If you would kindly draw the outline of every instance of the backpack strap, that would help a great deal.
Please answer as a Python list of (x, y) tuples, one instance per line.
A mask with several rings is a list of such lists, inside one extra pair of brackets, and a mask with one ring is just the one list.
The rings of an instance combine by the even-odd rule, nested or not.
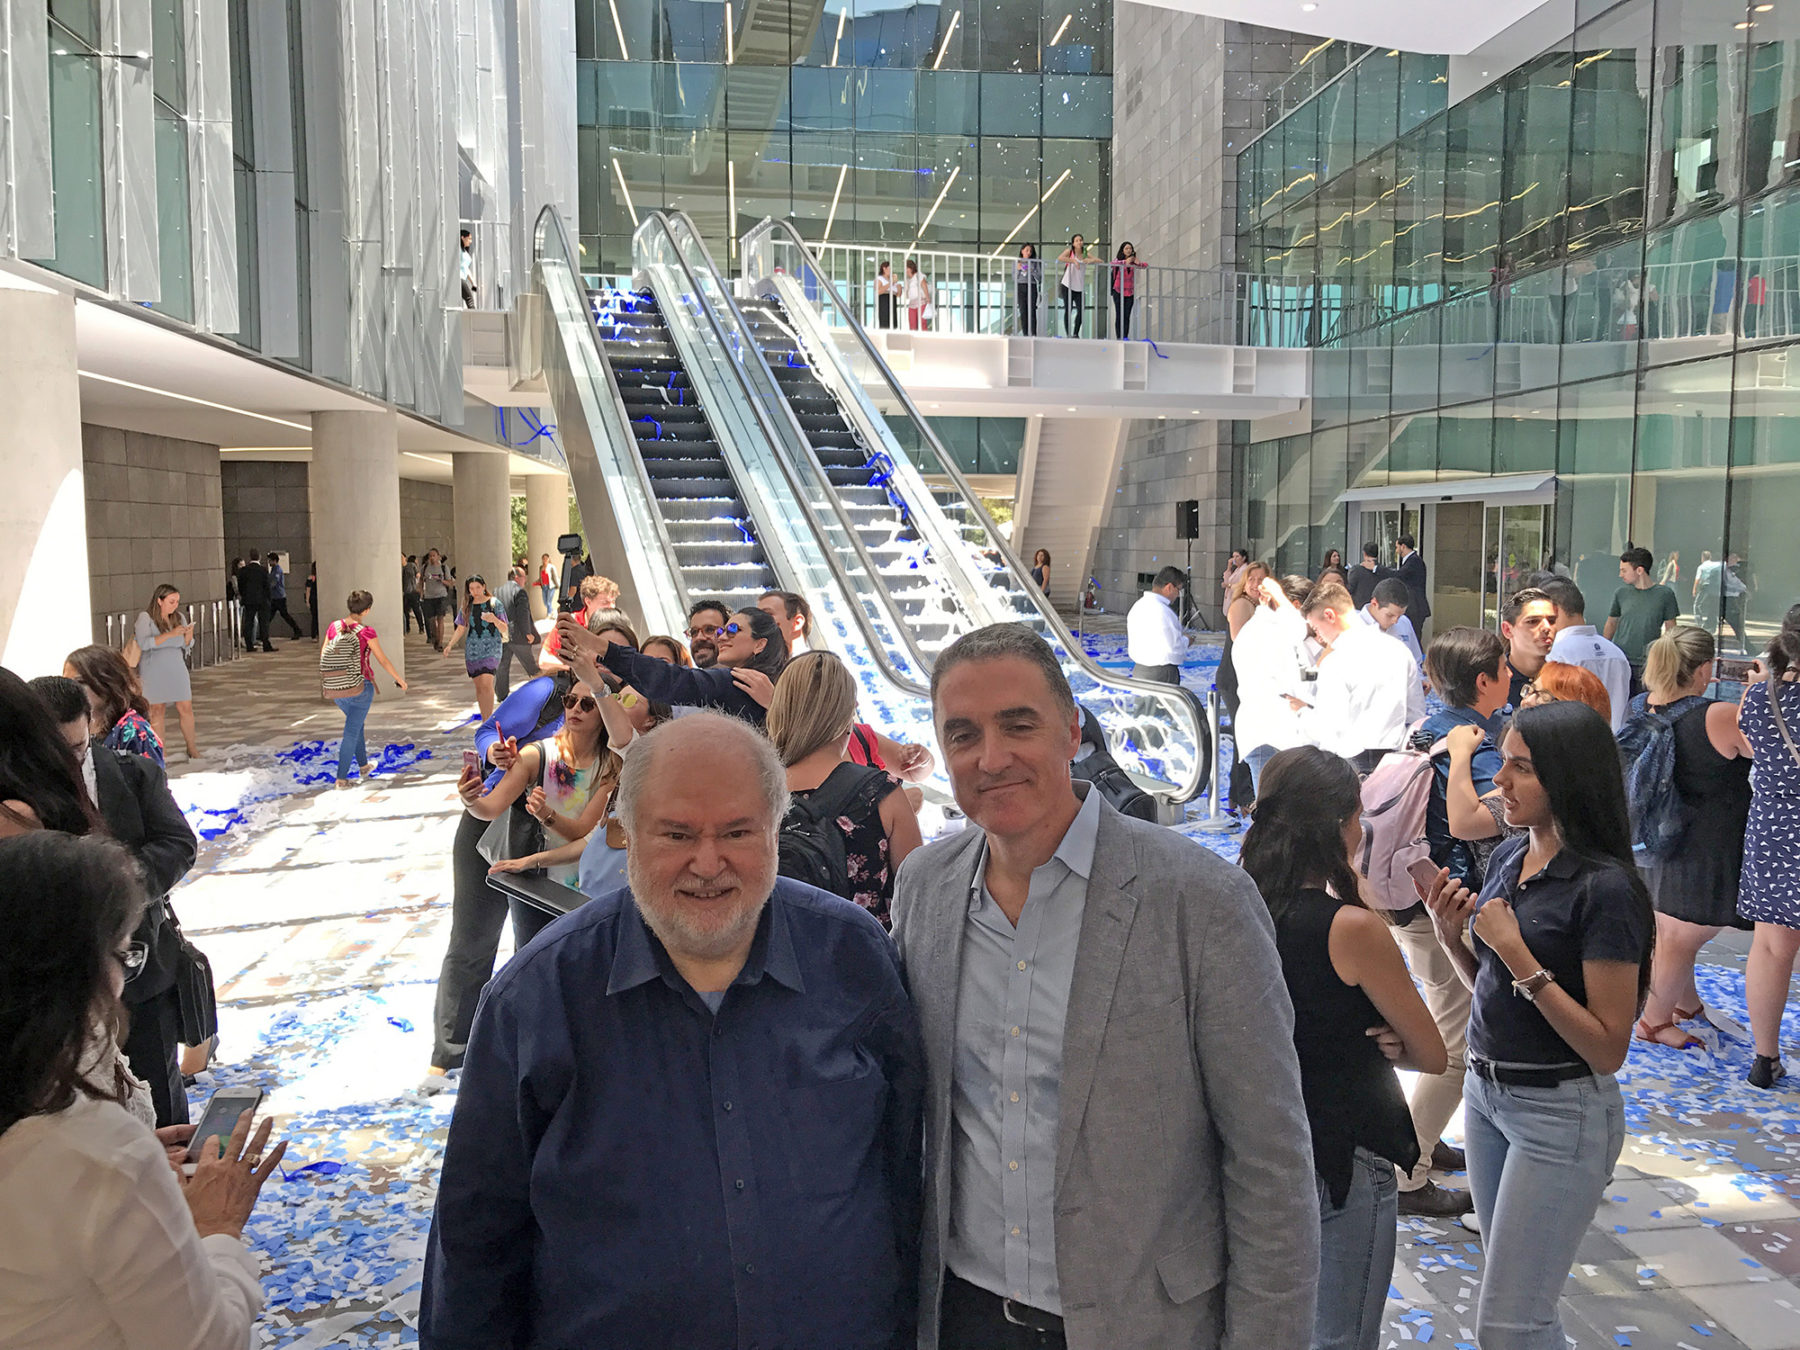
[(819, 821), (833, 821), (843, 815), (877, 780), (885, 780), (888, 776), (885, 771), (868, 766), (855, 766), (846, 762), (836, 767), (824, 783), (814, 790), (810, 799), (796, 804), (802, 806)]
[(852, 735), (856, 742), (861, 747), (865, 757), (865, 767), (873, 767), (875, 761), (878, 757), (876, 744), (871, 737), (866, 734), (862, 726), (859, 724), (853, 727)]

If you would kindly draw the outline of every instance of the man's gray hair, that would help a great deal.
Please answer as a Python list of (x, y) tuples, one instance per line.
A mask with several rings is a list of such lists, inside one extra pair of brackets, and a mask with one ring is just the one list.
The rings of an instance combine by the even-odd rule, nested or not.
[(943, 677), (956, 666), (967, 662), (1009, 658), (1021, 659), (1039, 668), (1059, 709), (1071, 718), (1076, 717), (1076, 704), (1071, 688), (1054, 651), (1046, 640), (1027, 625), (1020, 623), (1000, 623), (977, 629), (963, 635), (939, 653), (933, 664), (930, 691), (935, 706)]
[(624, 757), (624, 764), (616, 791), (615, 813), (629, 834), (636, 832), (637, 812), (661, 751), (678, 738), (696, 738), (715, 747), (733, 743), (741, 747), (753, 758), (752, 780), (772, 812), (772, 822), (778, 826), (788, 809), (790, 797), (785, 770), (772, 743), (761, 731), (739, 718), (711, 711), (696, 711), (642, 735), (643, 744), (634, 746)]

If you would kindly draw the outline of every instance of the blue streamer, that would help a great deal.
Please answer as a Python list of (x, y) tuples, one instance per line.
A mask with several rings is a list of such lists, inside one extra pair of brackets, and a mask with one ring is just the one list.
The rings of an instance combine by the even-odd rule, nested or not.
[(1155, 342), (1150, 339), (1146, 338), (1142, 340), (1148, 344), (1155, 355), (1161, 359), (1170, 359), (1167, 355), (1162, 353)]
[(311, 1174), (323, 1177), (335, 1176), (343, 1169), (344, 1163), (333, 1160), (322, 1160), (290, 1170), (280, 1168), (284, 1181), (291, 1181), (299, 1177)]

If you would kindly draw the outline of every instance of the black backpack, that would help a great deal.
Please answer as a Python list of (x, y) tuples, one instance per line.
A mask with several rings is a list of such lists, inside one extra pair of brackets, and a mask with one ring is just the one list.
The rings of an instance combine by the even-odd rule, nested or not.
[(849, 815), (860, 802), (874, 801), (888, 782), (889, 775), (883, 770), (843, 763), (806, 799), (794, 798), (781, 825), (778, 844), (778, 875), (851, 899), (853, 889), (849, 874), (847, 837), (837, 823), (839, 817)]
[(1158, 805), (1155, 798), (1138, 786), (1111, 756), (1098, 720), (1083, 706), (1081, 710), (1081, 741), (1092, 749), (1085, 758), (1071, 764), (1070, 770), (1073, 780), (1089, 782), (1106, 803), (1122, 814), (1153, 823), (1158, 819)]

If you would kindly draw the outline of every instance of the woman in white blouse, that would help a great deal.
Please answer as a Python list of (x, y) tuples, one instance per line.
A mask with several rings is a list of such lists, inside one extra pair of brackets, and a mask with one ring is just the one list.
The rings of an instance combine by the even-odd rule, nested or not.
[(914, 331), (928, 329), (933, 316), (931, 288), (920, 272), (916, 260), (909, 259), (905, 264), (905, 276), (903, 284), (903, 301), (907, 311), (909, 328)]
[(129, 853), (115, 842), (42, 829), (0, 840), (0, 928), (8, 937), (0, 947), (0, 1346), (27, 1350), (245, 1350), (262, 1302), (258, 1262), (242, 1240), (243, 1226), (286, 1144), (268, 1150), (269, 1121), (249, 1141), (248, 1113), (221, 1151), (217, 1144), (186, 1179), (178, 1168), (194, 1127), (178, 1126), (155, 1132), (126, 1110), (132, 1086), (106, 1041), (117, 1035), (123, 985), (142, 964), (143, 952), (128, 942), (144, 900)]

